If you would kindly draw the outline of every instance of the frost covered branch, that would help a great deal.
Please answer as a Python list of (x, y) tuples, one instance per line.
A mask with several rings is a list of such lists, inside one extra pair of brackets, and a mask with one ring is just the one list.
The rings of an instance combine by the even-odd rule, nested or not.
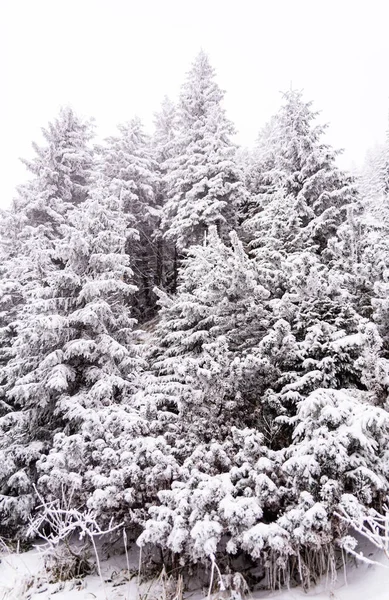
[[(335, 513), (336, 516), (349, 525), (352, 529), (369, 542), (376, 548), (384, 553), (389, 560), (389, 509), (387, 505), (383, 506), (384, 514), (380, 513), (374, 509), (370, 509), (368, 514), (363, 514), (359, 511), (347, 511), (342, 504), (339, 508), (341, 513)], [(373, 564), (389, 568), (388, 566), (368, 558), (361, 553), (355, 552), (355, 540), (348, 535), (344, 541), (343, 545), (344, 549), (359, 560), (368, 564)]]
[[(40, 502), (38, 515), (33, 519), (31, 519), (28, 533), (33, 536), (37, 536), (46, 542), (45, 552), (51, 553), (60, 543), (64, 543), (72, 556), (77, 556), (70, 546), (69, 543), (71, 536), (78, 532), (80, 540), (88, 539), (93, 546), (98, 574), (101, 578), (101, 572), (100, 561), (96, 545), (95, 539), (111, 533), (123, 526), (123, 523), (113, 526), (113, 520), (110, 521), (108, 528), (102, 529), (96, 521), (94, 513), (90, 510), (82, 512), (76, 508), (71, 508), (69, 503), (63, 497), (62, 502), (58, 499), (47, 503), (35, 488), (35, 490)], [(45, 526), (48, 526), (49, 532), (45, 533)]]

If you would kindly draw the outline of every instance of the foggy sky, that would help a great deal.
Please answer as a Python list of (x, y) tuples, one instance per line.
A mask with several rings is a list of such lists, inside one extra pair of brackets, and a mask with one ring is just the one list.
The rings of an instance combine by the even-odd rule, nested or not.
[(238, 131), (237, 142), (252, 146), (261, 127), (278, 108), (282, 91), (291, 88), (304, 89), (304, 98), (314, 101), (314, 108), (321, 110), (320, 121), (330, 123), (328, 139), (336, 148), (345, 147), (341, 165), (348, 167), (362, 163), (367, 148), (384, 140), (389, 104), (389, 38), (387, 34), (389, 11), (388, 1), (325, 0), (0, 0), (0, 114), (1, 206), (8, 205), (14, 193), (14, 186), (26, 179), (26, 170), (17, 157), (32, 157), (31, 142), (41, 140), (40, 128), (55, 117), (61, 105), (68, 104), (83, 115), (96, 117), (99, 136), (116, 134), (115, 125), (138, 115), (151, 131), (154, 111), (158, 110), (163, 96), (167, 94), (175, 99), (192, 61), (202, 47), (207, 53), (217, 72), (218, 82), (226, 92), (225, 106)]

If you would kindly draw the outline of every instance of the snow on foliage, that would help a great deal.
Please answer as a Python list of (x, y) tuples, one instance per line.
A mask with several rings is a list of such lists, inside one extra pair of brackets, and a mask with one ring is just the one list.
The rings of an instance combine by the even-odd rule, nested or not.
[(174, 242), (181, 251), (193, 243), (201, 243), (204, 235), (210, 225), (216, 225), (219, 231), (225, 234), (237, 225), (237, 211), (245, 196), (242, 172), (234, 159), (236, 150), (231, 140), (234, 130), (232, 123), (227, 119), (221, 104), (224, 94), (214, 80), (215, 74), (207, 56), (204, 52), (200, 52), (189, 71), (186, 82), (183, 86), (177, 111), (177, 129), (172, 156), (166, 164), (168, 171), (166, 178), (167, 184), (167, 201), (164, 207), (162, 224), (166, 237)]
[(234, 129), (222, 107), (223, 96), (207, 56), (202, 51), (193, 64), (176, 106), (166, 98), (157, 116), (154, 136), (147, 137), (138, 118), (120, 126), (118, 135), (91, 149), (91, 125), (66, 108), (44, 133), (45, 143), (27, 165), (34, 177), (22, 187), (0, 226), (0, 533), (20, 540), (27, 537), (32, 516), (42, 529), (49, 524), (42, 509), (64, 500), (70, 513), (91, 518), (98, 531), (124, 526), (130, 540), (159, 549), (165, 566), (207, 565), (224, 581), (253, 566), (269, 588), (297, 581), (307, 587), (322, 574), (335, 572), (337, 547), (356, 554), (351, 529), (366, 533), (371, 523), (384, 523), (383, 509), (389, 492), (389, 356), (388, 189), (385, 183), (387, 144), (357, 182), (336, 166), (337, 152), (323, 142), (324, 128), (315, 124), (316, 113), (297, 90), (285, 93), (282, 106), (261, 133), (255, 152), (238, 152), (232, 141)]

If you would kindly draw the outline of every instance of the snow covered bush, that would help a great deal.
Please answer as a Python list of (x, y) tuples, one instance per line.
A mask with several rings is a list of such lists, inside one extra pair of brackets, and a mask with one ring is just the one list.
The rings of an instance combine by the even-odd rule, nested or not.
[(180, 555), (182, 562), (206, 561), (217, 555), (219, 564), (233, 562), (234, 556), (244, 553), (264, 566), (268, 584), (273, 587), (297, 578), (307, 585), (329, 569), (333, 572), (335, 568), (334, 550), (347, 533), (347, 528), (335, 515), (346, 492), (361, 506), (379, 507), (388, 490), (388, 452), (389, 414), (381, 409), (372, 406), (355, 392), (318, 389), (299, 404), (296, 416), (291, 419), (293, 441), (288, 448), (274, 451), (265, 446), (263, 436), (254, 430), (232, 428), (230, 437), (222, 443), (212, 442), (198, 446), (182, 465), (178, 477), (169, 490), (158, 492), (161, 505), (150, 509), (151, 517), (139, 539), (140, 544), (156, 544)]

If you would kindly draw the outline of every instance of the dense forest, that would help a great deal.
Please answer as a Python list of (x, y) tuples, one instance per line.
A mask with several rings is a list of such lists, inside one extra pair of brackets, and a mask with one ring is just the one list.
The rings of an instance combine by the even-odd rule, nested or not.
[(0, 322), (0, 535), (7, 540), (29, 541), (37, 521), (44, 530), (48, 507), (89, 515), (102, 531), (118, 526), (125, 529), (127, 540), (155, 550), (160, 562), (187, 571), (216, 564), (221, 573), (252, 572), (252, 581), (265, 581), (269, 588), (296, 582), (308, 587), (317, 577), (336, 568), (338, 553), (356, 549), (350, 519), (362, 520), (374, 510), (382, 514), (389, 490), (389, 142), (371, 152), (361, 173), (352, 176), (338, 167), (338, 152), (325, 142), (325, 127), (301, 92), (289, 89), (252, 150), (239, 149), (234, 142), (235, 129), (223, 110), (223, 97), (206, 54), (201, 51), (189, 71), (176, 104), (166, 98), (155, 118), (154, 135), (148, 135), (137, 117), (118, 127), (117, 135), (95, 144), (93, 121), (82, 119), (66, 107), (44, 131), (44, 145), (34, 145), (35, 157), (25, 163), (30, 175), (1, 219)]

